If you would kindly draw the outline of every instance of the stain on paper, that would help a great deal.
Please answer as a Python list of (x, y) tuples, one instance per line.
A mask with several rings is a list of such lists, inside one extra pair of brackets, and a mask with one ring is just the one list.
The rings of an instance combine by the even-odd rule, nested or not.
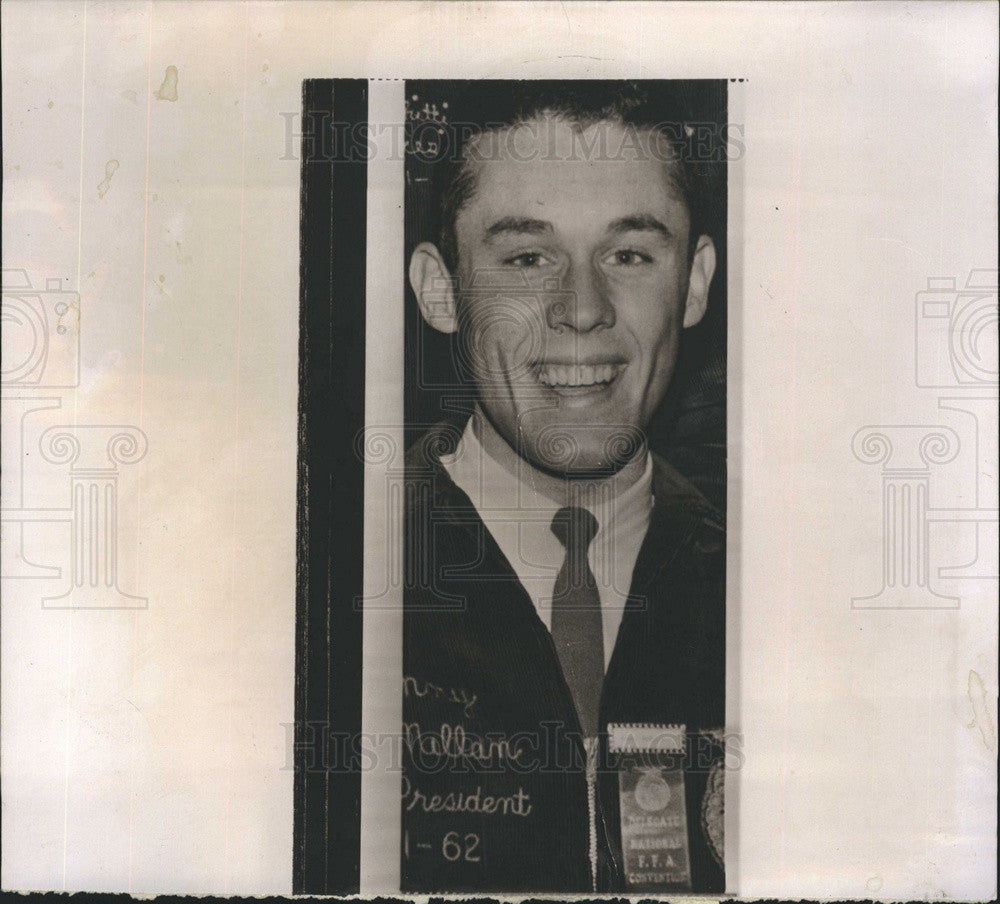
[(80, 312), (79, 307), (74, 303), (65, 305), (63, 310), (58, 314), (57, 329), (57, 333), (64, 334), (70, 330), (78, 327), (80, 319)]
[(172, 65), (167, 67), (163, 81), (160, 87), (155, 93), (155, 97), (160, 100), (164, 100), (174, 102), (178, 100), (178, 68)]
[(172, 298), (172, 294), (165, 286), (165, 274), (160, 274), (157, 281), (153, 283), (154, 287), (159, 291), (161, 295), (164, 295), (169, 298)]
[(128, 89), (121, 92), (121, 96), (122, 98), (131, 102), (134, 104), (138, 104), (138, 99), (136, 91)]
[(98, 184), (98, 189), (99, 197), (103, 198), (109, 189), (112, 177), (119, 167), (119, 163), (117, 159), (111, 159), (106, 163), (105, 172), (105, 179)]
[(987, 705), (987, 698), (985, 686), (979, 673), (975, 670), (969, 670), (967, 692), (973, 711), (973, 720), (968, 724), (969, 728), (978, 727), (984, 743), (988, 750), (993, 751), (996, 747), (995, 727)]

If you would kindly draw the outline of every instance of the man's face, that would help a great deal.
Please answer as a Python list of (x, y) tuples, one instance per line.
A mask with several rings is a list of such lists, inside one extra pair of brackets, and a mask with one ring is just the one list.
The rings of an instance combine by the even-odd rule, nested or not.
[[(597, 472), (616, 469), (637, 450), (636, 443), (664, 395), (674, 370), (686, 308), (689, 323), (701, 318), (705, 300), (699, 296), (689, 308), (689, 213), (656, 136), (641, 132), (626, 139), (625, 128), (604, 122), (583, 130), (562, 120), (544, 119), (478, 140), (492, 142), (475, 162), (476, 188), (456, 219), (461, 295), (458, 304), (462, 348), (478, 385), (481, 407), (501, 436), (532, 465), (554, 473)], [(695, 258), (695, 292), (707, 293), (715, 254), (706, 238)], [(601, 145), (599, 138), (606, 139), (607, 155), (584, 150)]]

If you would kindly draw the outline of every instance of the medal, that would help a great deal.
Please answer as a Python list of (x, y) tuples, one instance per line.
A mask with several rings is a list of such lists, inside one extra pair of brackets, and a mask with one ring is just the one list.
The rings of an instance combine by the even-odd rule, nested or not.
[(684, 778), (685, 729), (683, 725), (660, 726), (644, 725), (609, 725), (609, 750), (618, 757), (622, 852), (627, 890), (648, 892), (690, 890), (691, 884)]

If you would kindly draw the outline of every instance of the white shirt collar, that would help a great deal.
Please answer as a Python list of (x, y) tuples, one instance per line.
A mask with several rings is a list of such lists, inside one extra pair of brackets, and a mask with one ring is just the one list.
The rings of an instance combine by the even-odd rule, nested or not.
[[(477, 436), (471, 418), (453, 454), (441, 455), (441, 462), (455, 484), (468, 496), (532, 600), (544, 625), (551, 626), (551, 596), (565, 553), (563, 546), (551, 531), (551, 521), (561, 505), (531, 486), (532, 469), (526, 464), (519, 475), (511, 473), (488, 454)], [(646, 467), (640, 479), (620, 492), (613, 477), (592, 486), (580, 501), (595, 515), (600, 526), (589, 549), (589, 562), (601, 596), (605, 665), (609, 663), (630, 588), (632, 572), (648, 527), (653, 504), (652, 481), (653, 472), (652, 457), (647, 451)]]

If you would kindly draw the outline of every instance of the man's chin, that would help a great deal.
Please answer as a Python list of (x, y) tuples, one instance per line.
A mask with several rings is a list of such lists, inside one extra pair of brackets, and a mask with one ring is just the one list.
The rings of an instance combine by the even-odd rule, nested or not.
[(598, 436), (581, 437), (570, 428), (552, 429), (528, 450), (530, 463), (536, 468), (554, 476), (572, 480), (590, 480), (607, 478), (617, 473), (638, 455), (644, 447), (641, 431), (621, 429)]

